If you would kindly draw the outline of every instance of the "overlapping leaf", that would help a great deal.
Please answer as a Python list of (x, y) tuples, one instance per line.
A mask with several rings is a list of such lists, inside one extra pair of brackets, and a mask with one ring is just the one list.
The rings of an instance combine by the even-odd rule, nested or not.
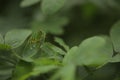
[(5, 44), (9, 45), (13, 48), (16, 48), (22, 45), (27, 38), (29, 37), (32, 32), (29, 30), (22, 29), (24, 30), (20, 29), (20, 30), (15, 29), (17, 30), (12, 30), (8, 32), (7, 33), (5, 36)]
[(63, 62), (66, 64), (70, 64), (81, 65), (91, 66), (98, 67), (103, 65), (107, 63), (112, 57), (113, 53), (112, 44), (108, 37), (105, 37), (101, 36), (103, 37), (98, 36), (94, 36), (96, 37), (89, 38), (82, 42), (79, 47), (74, 47), (69, 51), (65, 57)]
[(120, 52), (120, 21), (119, 21), (114, 25), (113, 26), (110, 32), (110, 35), (113, 43), (114, 49), (116, 52)]
[[(41, 20), (34, 20), (32, 23), (32, 28), (36, 30), (40, 29), (46, 31), (44, 32), (49, 33), (59, 35), (64, 33), (63, 27), (67, 24), (68, 24), (68, 18), (66, 17), (60, 16), (56, 15), (58, 16), (47, 17), (49, 18)], [(42, 17), (39, 18), (41, 19)], [(39, 14), (41, 13), (37, 13)], [(38, 15), (40, 16), (42, 15)], [(36, 18), (38, 19), (38, 17)]]

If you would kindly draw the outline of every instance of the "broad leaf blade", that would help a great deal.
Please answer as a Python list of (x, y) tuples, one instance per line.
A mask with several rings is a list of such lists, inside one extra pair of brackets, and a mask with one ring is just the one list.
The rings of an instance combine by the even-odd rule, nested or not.
[(30, 30), (20, 29), (19, 30), (15, 29), (16, 30), (12, 30), (8, 32), (7, 33), (5, 36), (5, 44), (9, 45), (13, 48), (16, 48), (22, 45), (24, 42), (29, 36), (32, 32)]
[(96, 37), (89, 38), (83, 41), (78, 48), (74, 48), (68, 52), (69, 53), (65, 56), (64, 63), (67, 64), (65, 63), (69, 64), (84, 65), (88, 66), (97, 67), (102, 66), (108, 62), (109, 62), (109, 61), (112, 57), (113, 53), (112, 44), (110, 40), (109, 41), (108, 37), (104, 37), (94, 36)]
[(116, 52), (120, 52), (120, 21), (116, 23), (112, 28), (110, 32), (110, 34), (113, 44), (114, 48)]
[(35, 4), (41, 1), (39, 0), (23, 0), (21, 3), (21, 7), (27, 7)]
[(45, 14), (50, 15), (55, 13), (61, 9), (65, 4), (66, 0), (43, 0), (42, 3), (42, 12)]

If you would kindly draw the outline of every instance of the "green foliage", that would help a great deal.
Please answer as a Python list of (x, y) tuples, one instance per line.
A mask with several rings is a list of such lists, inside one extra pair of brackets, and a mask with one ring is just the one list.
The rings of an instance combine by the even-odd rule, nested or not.
[(115, 1), (111, 0), (107, 1), (108, 0), (6, 0), (0, 0), (0, 58), (0, 80), (119, 80), (120, 78), (120, 68), (119, 70), (120, 64), (120, 23), (119, 19), (120, 14), (119, 1), (115, 0)]
[(23, 0), (21, 3), (21, 7), (27, 7), (35, 4), (41, 1), (39, 0)]
[(63, 8), (63, 7), (65, 4), (66, 0), (43, 0), (42, 2), (42, 4), (41, 8), (43, 9), (41, 9), (43, 13), (47, 15), (51, 15), (57, 12), (62, 8)]
[[(46, 33), (57, 34), (58, 36), (59, 34), (63, 34), (65, 32), (63, 30), (64, 25), (66, 25), (68, 23), (68, 18), (63, 16), (61, 17), (62, 16), (56, 15), (56, 16), (51, 16), (51, 17), (44, 18), (44, 17), (46, 17), (45, 15), (42, 20), (37, 20), (38, 17), (40, 18), (42, 18), (41, 16), (42, 16), (42, 14), (40, 15), (40, 13), (38, 13), (39, 15), (37, 15), (37, 18), (35, 18), (35, 20), (32, 22), (32, 27), (35, 30), (37, 29), (38, 30), (38, 29), (44, 30)], [(39, 17), (40, 16), (40, 17)]]
[(75, 80), (75, 71), (76, 69), (74, 65), (67, 65), (63, 67), (58, 71), (57, 72), (57, 73), (53, 75), (53, 77), (49, 80), (56, 80), (60, 78), (62, 79), (60, 80)]
[[(57, 42), (66, 50), (66, 52), (60, 48), (52, 44), (45, 41), (44, 42), (45, 37), (45, 33), (41, 31), (31, 33), (31, 31), (21, 29), (23, 30), (14, 30), (7, 32), (6, 36), (5, 37), (5, 45), (4, 42), (3, 44), (4, 40), (1, 35), (1, 43), (2, 41), (1, 48), (0, 48), (2, 52), (0, 58), (4, 63), (8, 62), (5, 66), (2, 63), (1, 70), (3, 65), (5, 67), (8, 67), (8, 69), (6, 68), (4, 69), (8, 71), (10, 70), (9, 74), (6, 73), (9, 73), (4, 71), (5, 74), (3, 75), (7, 76), (12, 77), (12, 80), (25, 80), (33, 76), (33, 77), (47, 73), (48, 73), (56, 69), (56, 72), (54, 73), (50, 73), (54, 75), (49, 79), (52, 80), (60, 79), (63, 80), (75, 80), (75, 75), (76, 67), (79, 66), (96, 67), (96, 69), (100, 68), (105, 65), (109, 62), (119, 62), (119, 54), (113, 57), (113, 50), (112, 43), (109, 37), (105, 36), (95, 36), (87, 39), (82, 42), (79, 46), (75, 46), (70, 49), (62, 39), (56, 37), (55, 40)], [(19, 48), (22, 50), (19, 46), (20, 46), (23, 45), (23, 51), (21, 51), (22, 55), (19, 55), (14, 48)], [(19, 44), (15, 45), (17, 46), (10, 45), (13, 44), (13, 39), (18, 40)], [(20, 37), (16, 36), (18, 33)], [(8, 65), (8, 63), (9, 62), (12, 63)], [(9, 59), (6, 58), (9, 56)], [(26, 37), (30, 36), (29, 37), (29, 38)], [(24, 37), (23, 35), (24, 33)], [(9, 41), (9, 45), (8, 43)], [(64, 54), (64, 58), (63, 56)], [(10, 57), (11, 55), (11, 59)], [(11, 65), (11, 69), (10, 67)]]

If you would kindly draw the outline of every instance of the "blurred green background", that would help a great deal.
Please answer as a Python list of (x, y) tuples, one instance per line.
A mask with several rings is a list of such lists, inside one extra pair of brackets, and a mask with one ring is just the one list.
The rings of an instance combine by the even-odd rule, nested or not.
[[(80, 42), (86, 38), (96, 35), (105, 35), (103, 34), (109, 35), (109, 32), (113, 24), (120, 20), (120, 0), (67, 0), (67, 2), (65, 3), (63, 8), (62, 8), (56, 13), (52, 15), (44, 15), (41, 11), (41, 6), (40, 8), (41, 2), (39, 2), (30, 6), (26, 7), (21, 5), (21, 4), (23, 0), (0, 0), (0, 33), (4, 34), (8, 31), (12, 29), (21, 28), (25, 28), (30, 29), (35, 31), (39, 29), (46, 31), (48, 34), (47, 38), (51, 38), (54, 36), (58, 36), (62, 38), (66, 43), (72, 47), (72, 46), (80, 44)], [(119, 75), (119, 67), (120, 67), (119, 63), (117, 64), (109, 64), (97, 71), (92, 75), (94, 76), (88, 76), (86, 80), (113, 80), (120, 80)], [(117, 72), (117, 76), (116, 74)]]

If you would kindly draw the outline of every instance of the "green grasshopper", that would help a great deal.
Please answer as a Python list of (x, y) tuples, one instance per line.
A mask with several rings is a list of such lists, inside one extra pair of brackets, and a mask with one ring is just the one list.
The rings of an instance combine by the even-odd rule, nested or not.
[(37, 31), (39, 32), (33, 32), (31, 36), (29, 37), (24, 49), (23, 48), (23, 53), (22, 57), (25, 59), (29, 59), (35, 55), (35, 53), (36, 55), (39, 50), (40, 50), (40, 46), (41, 48), (43, 41), (44, 43), (45, 37), (45, 33), (41, 31)]

